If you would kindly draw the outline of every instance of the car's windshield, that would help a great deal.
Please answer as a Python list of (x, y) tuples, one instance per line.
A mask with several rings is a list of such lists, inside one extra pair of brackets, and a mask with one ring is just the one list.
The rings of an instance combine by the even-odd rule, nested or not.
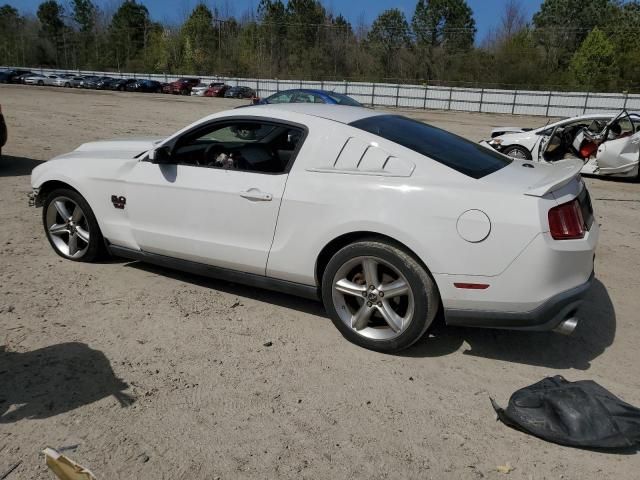
[(512, 162), (509, 158), (499, 153), (446, 131), (421, 122), (400, 116), (392, 115), (382, 115), (364, 118), (351, 123), (350, 125), (381, 137), (403, 146), (432, 159), (472, 178), (478, 179), (495, 172), (503, 168)]
[(337, 104), (349, 106), (362, 106), (360, 103), (349, 97), (345, 95), (332, 92), (331, 93), (327, 93), (328, 96), (334, 100)]

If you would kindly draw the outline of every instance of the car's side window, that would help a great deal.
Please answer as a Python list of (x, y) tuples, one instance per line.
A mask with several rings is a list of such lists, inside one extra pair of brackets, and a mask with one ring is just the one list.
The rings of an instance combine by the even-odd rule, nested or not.
[(299, 127), (265, 121), (239, 120), (214, 123), (187, 133), (176, 142), (171, 154), (175, 163), (190, 166), (274, 174), (287, 173), (304, 138), (304, 130)]
[(268, 103), (290, 103), (293, 95), (293, 93), (289, 92), (285, 92), (283, 93), (277, 94), (272, 96), (268, 99)]

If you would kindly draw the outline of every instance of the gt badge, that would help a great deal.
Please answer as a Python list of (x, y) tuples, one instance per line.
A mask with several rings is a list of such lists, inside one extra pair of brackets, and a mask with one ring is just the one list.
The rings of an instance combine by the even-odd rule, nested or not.
[(126, 204), (126, 198), (123, 196), (111, 195), (111, 200), (113, 204), (116, 209), (124, 209)]

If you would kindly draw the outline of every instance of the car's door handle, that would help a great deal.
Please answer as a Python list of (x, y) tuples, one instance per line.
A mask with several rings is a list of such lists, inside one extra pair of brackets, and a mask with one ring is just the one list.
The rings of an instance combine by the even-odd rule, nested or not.
[(271, 201), (273, 198), (272, 194), (263, 192), (255, 188), (248, 189), (250, 190), (240, 192), (240, 196), (246, 199), (256, 201)]

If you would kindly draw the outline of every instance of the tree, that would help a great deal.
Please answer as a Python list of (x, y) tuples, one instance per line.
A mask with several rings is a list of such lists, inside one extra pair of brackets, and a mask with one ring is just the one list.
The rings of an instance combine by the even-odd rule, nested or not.
[(24, 63), (24, 55), (20, 55), (21, 51), (20, 47), (24, 47), (21, 37), (24, 24), (24, 18), (20, 16), (16, 9), (8, 5), (0, 6), (0, 63), (6, 65), (16, 65), (21, 63), (20, 58)]
[(418, 0), (412, 20), (412, 24), (418, 45), (422, 46), (435, 47), (443, 46), (449, 50), (468, 50), (473, 46), (476, 30), (475, 22), (472, 11), (465, 0)]
[(410, 47), (410, 33), (408, 24), (404, 15), (399, 9), (394, 8), (385, 11), (380, 14), (373, 23), (367, 37), (368, 47), (376, 53), (382, 67), (382, 74), (386, 77), (395, 77), (402, 76), (402, 61), (400, 55), (401, 51)]
[(617, 67), (615, 57), (615, 48), (600, 29), (596, 27), (591, 31), (573, 57), (571, 61), (570, 68), (578, 84), (589, 89), (606, 89), (615, 79), (617, 72)]
[(145, 47), (151, 28), (151, 24), (147, 8), (143, 5), (137, 3), (136, 0), (127, 0), (121, 4), (113, 16), (109, 28), (110, 45), (115, 63), (118, 69), (134, 58), (137, 53)]
[(573, 54), (593, 28), (605, 25), (610, 22), (618, 6), (618, 0), (544, 0), (539, 11), (533, 16), (533, 22), (538, 40), (547, 52), (548, 66), (547, 68), (553, 72), (556, 68), (565, 69)]
[(207, 67), (211, 67), (210, 61), (214, 54), (217, 46), (216, 31), (213, 26), (213, 14), (209, 8), (202, 3), (196, 6), (187, 20), (182, 27), (182, 33), (185, 44), (185, 56), (184, 60), (186, 69), (199, 74), (206, 73)]

